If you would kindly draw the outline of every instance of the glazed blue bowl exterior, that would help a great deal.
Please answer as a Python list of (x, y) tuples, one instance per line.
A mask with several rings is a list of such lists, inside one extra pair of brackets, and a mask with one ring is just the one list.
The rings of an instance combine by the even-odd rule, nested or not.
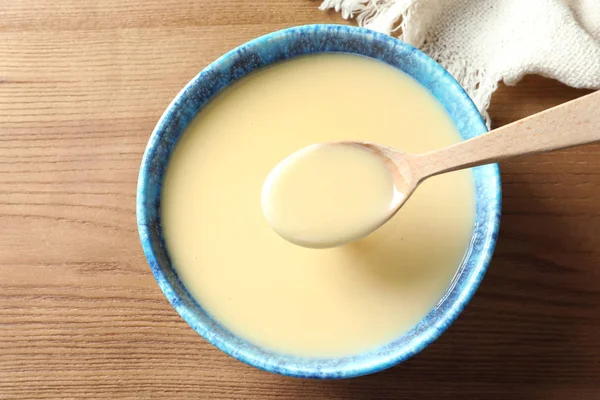
[(327, 52), (352, 53), (380, 60), (406, 73), (419, 82), (444, 106), (464, 139), (468, 139), (486, 132), (487, 128), (472, 101), (461, 87), (440, 65), (423, 53), (407, 44), (389, 36), (365, 29), (338, 25), (308, 25), (278, 31), (255, 39), (229, 52), (208, 66), (187, 84), (167, 108), (152, 134), (144, 155), (139, 176), (137, 194), (137, 221), (142, 246), (152, 271), (160, 287), (173, 306), (188, 324), (208, 341), (226, 353), (246, 363), (264, 370), (291, 376), (323, 379), (346, 378), (372, 373), (388, 368), (413, 356), (442, 334), (457, 317), (473, 295), (484, 275), (493, 252), (498, 231), (501, 206), (501, 192), (499, 170), (495, 164), (475, 168), (473, 173), (476, 184), (476, 224), (469, 249), (453, 281), (442, 300), (420, 323), (407, 333), (376, 349), (358, 355), (330, 358), (306, 358), (282, 354), (260, 347), (232, 333), (217, 321), (189, 294), (172, 265), (161, 232), (160, 209), (161, 184), (169, 156), (175, 144), (188, 124), (211, 98), (227, 85), (262, 67), (301, 55)]

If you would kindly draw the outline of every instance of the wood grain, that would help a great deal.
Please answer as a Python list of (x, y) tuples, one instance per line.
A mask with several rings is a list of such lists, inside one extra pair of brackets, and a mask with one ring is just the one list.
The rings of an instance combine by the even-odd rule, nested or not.
[[(322, 382), (281, 377), (253, 369), (221, 353), (195, 334), (178, 316), (163, 297), (144, 260), (135, 228), (135, 193), (137, 173), (144, 146), (155, 123), (176, 92), (205, 65), (229, 49), (263, 33), (288, 26), (316, 22), (341, 22), (336, 14), (318, 12), (317, 2), (301, 0), (246, 1), (118, 0), (64, 0), (42, 1), (2, 0), (0, 8), (0, 399), (391, 399), (406, 398), (439, 399), (596, 399), (600, 397), (600, 166), (600, 146), (590, 146), (503, 163), (504, 216), (496, 255), (483, 285), (463, 315), (440, 339), (414, 359), (380, 374), (344, 381)], [(587, 93), (532, 76), (514, 88), (503, 88), (495, 95), (491, 114), (498, 126)]]

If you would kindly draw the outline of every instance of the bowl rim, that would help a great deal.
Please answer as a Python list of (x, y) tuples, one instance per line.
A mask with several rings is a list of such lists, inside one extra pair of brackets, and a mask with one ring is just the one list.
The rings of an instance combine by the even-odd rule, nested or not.
[[(489, 265), (495, 246), (500, 223), (501, 195), (500, 173), (496, 163), (481, 167), (487, 171), (482, 179), (493, 186), (493, 194), (489, 199), (493, 213), (485, 222), (487, 229), (477, 263), (463, 284), (463, 288), (446, 310), (423, 331), (411, 337), (408, 345), (391, 347), (388, 353), (369, 356), (369, 352), (360, 354), (360, 359), (350, 362), (354, 357), (335, 357), (335, 360), (348, 360), (348, 362), (328, 362), (315, 358), (290, 356), (270, 351), (257, 351), (258, 346), (252, 344), (253, 348), (243, 348), (248, 342), (227, 330), (216, 321), (209, 326), (201, 321), (189, 310), (189, 306), (181, 297), (182, 292), (173, 287), (173, 279), (181, 286), (184, 293), (191, 297), (177, 276), (169, 260), (168, 267), (172, 273), (166, 273), (154, 248), (159, 245), (166, 251), (160, 230), (160, 222), (149, 213), (148, 205), (151, 200), (150, 176), (154, 172), (150, 161), (160, 149), (162, 137), (165, 131), (172, 128), (173, 120), (179, 116), (179, 109), (190, 92), (201, 82), (206, 71), (217, 68), (233, 58), (239, 53), (269, 45), (273, 41), (284, 40), (291, 35), (315, 34), (335, 32), (358, 37), (370, 37), (393, 49), (400, 48), (411, 53), (435, 73), (461, 97), (462, 105), (471, 108), (470, 112), (477, 115), (483, 133), (487, 128), (474, 103), (459, 83), (439, 64), (424, 53), (408, 44), (390, 36), (364, 28), (344, 25), (320, 24), (310, 24), (283, 29), (256, 38), (229, 51), (206, 67), (186, 84), (168, 106), (157, 123), (146, 146), (139, 171), (136, 199), (136, 211), (138, 231), (145, 256), (161, 289), (174, 308), (195, 331), (220, 350), (245, 363), (263, 370), (293, 377), (328, 379), (350, 378), (380, 371), (391, 367), (415, 355), (440, 336), (458, 316), (475, 293)], [(157, 223), (161, 244), (151, 241), (152, 225)], [(435, 309), (424, 317), (418, 325), (402, 337), (408, 336), (431, 317)], [(215, 327), (236, 337), (237, 341), (233, 341), (213, 331)], [(450, 285), (446, 291), (446, 295), (438, 304), (444, 302), (448, 294), (453, 291), (454, 285)], [(470, 258), (472, 254), (465, 254), (461, 267)], [(324, 362), (320, 367), (314, 366), (320, 360)], [(232, 83), (247, 74), (243, 73), (240, 77), (234, 78)], [(166, 157), (170, 157), (170, 149)]]

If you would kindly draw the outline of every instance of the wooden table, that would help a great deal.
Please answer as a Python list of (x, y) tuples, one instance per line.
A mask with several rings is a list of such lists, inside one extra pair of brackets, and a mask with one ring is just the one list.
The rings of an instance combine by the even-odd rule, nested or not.
[[(414, 359), (380, 374), (344, 381), (310, 381), (277, 376), (251, 368), (219, 352), (188, 327), (165, 300), (147, 266), (138, 241), (135, 218), (136, 179), (143, 150), (154, 124), (179, 89), (203, 67), (227, 50), (261, 34), (292, 25), (319, 22), (342, 22), (338, 14), (318, 12), (316, 2), (305, 0), (193, 0), (57, 0), (51, 1), (1, 0), (0, 5), (0, 399), (400, 399), (600, 399), (600, 146), (591, 146), (503, 163), (504, 215), (496, 254), (484, 283), (463, 315), (442, 337)], [(586, 93), (542, 78), (529, 77), (515, 88), (501, 88), (494, 98), (491, 114), (496, 127)]]

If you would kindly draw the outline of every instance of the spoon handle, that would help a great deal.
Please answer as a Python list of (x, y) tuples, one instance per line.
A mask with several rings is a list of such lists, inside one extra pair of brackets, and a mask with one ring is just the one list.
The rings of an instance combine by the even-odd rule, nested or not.
[(600, 141), (600, 90), (593, 93), (542, 112), (494, 130), (488, 133), (440, 150), (415, 156), (413, 163), (414, 172), (419, 176), (420, 180), (442, 173), (499, 161), (510, 157), (541, 152), (546, 152), (597, 141)]

